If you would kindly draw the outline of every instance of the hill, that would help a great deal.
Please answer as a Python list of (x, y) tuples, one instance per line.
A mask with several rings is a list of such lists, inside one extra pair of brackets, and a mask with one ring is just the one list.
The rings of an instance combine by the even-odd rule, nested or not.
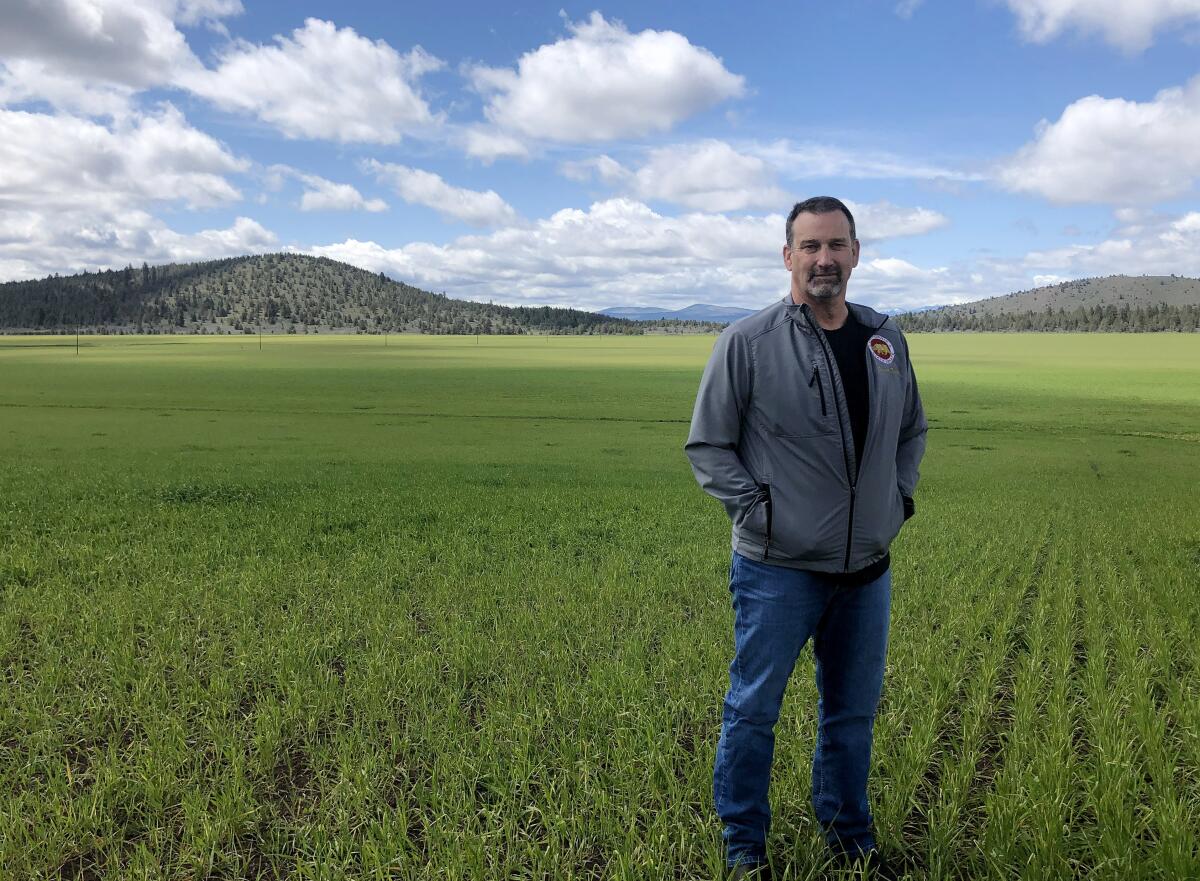
[[(511, 307), (451, 299), (327, 258), (293, 254), (269, 254), (195, 263), (148, 266), (0, 284), (0, 332), (68, 332), (77, 329), (94, 333), (356, 333), (415, 332), (437, 334), (643, 334), (647, 326), (624, 319), (577, 310), (547, 307)], [(668, 332), (713, 330), (716, 326), (670, 322), (658, 329)]]
[(1175, 276), (1117, 276), (1069, 281), (969, 303), (902, 314), (897, 318), (906, 331), (1077, 331), (1125, 332), (1194, 331), (1200, 326), (1200, 279)]
[(756, 310), (705, 304), (693, 304), (680, 310), (668, 310), (656, 307), (613, 307), (601, 310), (599, 314), (639, 321), (649, 321), (672, 320), (709, 322), (725, 325), (752, 314)]

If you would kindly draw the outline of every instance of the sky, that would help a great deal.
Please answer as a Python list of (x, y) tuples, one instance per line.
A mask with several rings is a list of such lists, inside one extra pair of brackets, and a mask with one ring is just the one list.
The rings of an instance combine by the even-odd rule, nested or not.
[(839, 196), (855, 213), (863, 254), (850, 282), (850, 299), (891, 310), (973, 300), (1075, 278), (1124, 273), (1200, 275), (1200, 0), (844, 0), (838, 3), (692, 2), (529, 3), (209, 0), (0, 0), (0, 281), (278, 251), (328, 256), (458, 299), (593, 309), (637, 304), (674, 308), (701, 303), (759, 308), (785, 295), (789, 281), (782, 259), (785, 217), (793, 202), (815, 195)]

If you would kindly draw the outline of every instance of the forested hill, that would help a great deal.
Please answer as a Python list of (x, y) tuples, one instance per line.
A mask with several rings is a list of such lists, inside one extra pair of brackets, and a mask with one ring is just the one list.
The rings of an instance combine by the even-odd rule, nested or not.
[[(647, 328), (644, 324), (583, 311), (546, 307), (509, 307), (451, 299), (340, 262), (297, 254), (269, 254), (195, 263), (133, 268), (0, 284), (0, 332), (47, 332), (150, 333), (355, 333), (402, 332), (480, 334), (642, 334)], [(689, 332), (717, 330), (718, 326), (692, 322), (665, 322), (655, 328), (660, 331)]]
[(944, 331), (1013, 331), (1122, 332), (1195, 331), (1200, 329), (1200, 280), (1175, 276), (1110, 276), (1069, 281), (969, 303), (901, 315), (896, 318), (905, 330), (911, 332)]

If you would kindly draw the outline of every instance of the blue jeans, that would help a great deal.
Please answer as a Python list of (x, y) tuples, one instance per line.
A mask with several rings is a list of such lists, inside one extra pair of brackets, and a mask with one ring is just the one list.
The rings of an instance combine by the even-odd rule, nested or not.
[(724, 826), (726, 858), (730, 865), (765, 861), (770, 818), (768, 790), (774, 747), (774, 732), (786, 685), (802, 647), (812, 637), (818, 693), (818, 731), (812, 767), (812, 802), (830, 847), (839, 852), (870, 851), (875, 845), (866, 791), (875, 714), (880, 697), (888, 636), (891, 578), (890, 570), (862, 587), (843, 587), (818, 574), (761, 563), (734, 553), (729, 582), (735, 615), (735, 648), (714, 771), (715, 808)]

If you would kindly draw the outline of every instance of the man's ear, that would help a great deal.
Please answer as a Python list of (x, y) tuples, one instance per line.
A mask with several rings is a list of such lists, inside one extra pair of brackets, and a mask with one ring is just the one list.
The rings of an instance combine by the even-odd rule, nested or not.
[(854, 239), (852, 247), (853, 260), (852, 264), (852, 268), (856, 268), (859, 262), (860, 248), (859, 240)]
[[(785, 245), (782, 250), (782, 254), (785, 267), (787, 268), (790, 273), (791, 269), (790, 249)], [(857, 255), (855, 259), (857, 260)]]

